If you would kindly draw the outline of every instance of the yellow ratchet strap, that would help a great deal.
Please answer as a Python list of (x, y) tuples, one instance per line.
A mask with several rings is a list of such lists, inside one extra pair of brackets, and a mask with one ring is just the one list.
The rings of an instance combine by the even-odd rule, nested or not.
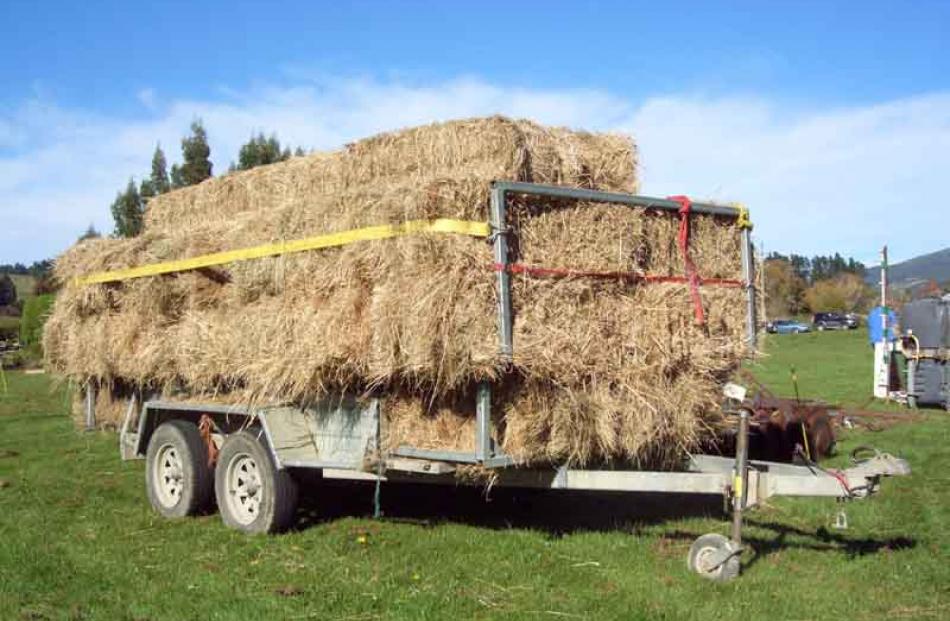
[(731, 205), (739, 211), (736, 223), (740, 228), (745, 228), (752, 229), (752, 223), (750, 217), (748, 208), (741, 203), (734, 203)]
[(484, 222), (448, 219), (430, 220), (415, 220), (393, 225), (381, 225), (349, 230), (296, 240), (280, 242), (223, 252), (111, 271), (99, 272), (76, 278), (74, 284), (80, 286), (114, 282), (212, 267), (229, 263), (346, 245), (357, 242), (387, 239), (422, 233), (458, 234), (486, 238), (490, 233), (490, 225)]

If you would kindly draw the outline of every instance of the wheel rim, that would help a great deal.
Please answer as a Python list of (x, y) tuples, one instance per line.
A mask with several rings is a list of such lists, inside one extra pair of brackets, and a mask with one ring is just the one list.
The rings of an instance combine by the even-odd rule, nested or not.
[(695, 559), (695, 567), (698, 572), (704, 574), (712, 574), (722, 569), (722, 564), (715, 566), (713, 558), (718, 549), (712, 547), (703, 547), (697, 552)]
[(162, 505), (169, 508), (176, 506), (181, 500), (184, 487), (184, 476), (183, 463), (177, 447), (169, 443), (160, 447), (156, 455), (155, 466), (153, 470), (153, 485), (157, 498)]
[(226, 476), (226, 501), (231, 515), (242, 525), (250, 524), (258, 517), (263, 494), (263, 484), (257, 462), (251, 455), (244, 453), (234, 456), (228, 464)]

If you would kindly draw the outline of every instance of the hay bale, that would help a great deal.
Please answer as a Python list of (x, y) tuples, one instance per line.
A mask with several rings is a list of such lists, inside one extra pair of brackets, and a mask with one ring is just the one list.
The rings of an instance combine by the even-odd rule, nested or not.
[[(704, 288), (708, 332), (694, 325), (688, 290), (679, 284), (641, 284), (585, 278), (546, 279), (523, 274), (514, 277), (515, 352), (512, 366), (498, 354), (495, 281), (490, 246), (472, 237), (425, 234), (225, 265), (215, 280), (196, 272), (84, 287), (67, 287), (57, 301), (44, 333), (48, 366), (77, 380), (121, 381), (200, 395), (238, 395), (247, 402), (307, 401), (335, 391), (388, 393), (386, 443), (470, 450), (475, 383), (495, 380), (496, 440), (521, 462), (622, 460), (664, 462), (691, 445), (711, 425), (718, 384), (744, 356), (742, 290)], [(338, 153), (314, 155), (211, 180), (152, 199), (145, 232), (135, 239), (82, 241), (56, 261), (56, 275), (64, 281), (85, 274), (367, 226), (440, 217), (487, 221), (490, 180), (509, 179), (635, 192), (635, 149), (628, 138), (575, 132), (495, 117), (432, 125), (361, 140)], [(510, 203), (513, 253), (527, 265), (682, 276), (675, 217), (623, 206), (520, 199)], [(697, 214), (692, 220), (692, 256), (704, 277), (738, 278), (741, 272), (738, 230), (734, 222)]]

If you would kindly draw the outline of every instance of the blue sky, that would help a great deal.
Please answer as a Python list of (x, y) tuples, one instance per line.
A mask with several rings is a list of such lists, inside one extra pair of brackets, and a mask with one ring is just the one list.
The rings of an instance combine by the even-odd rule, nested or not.
[(143, 174), (156, 141), (176, 160), (177, 142), (192, 118), (202, 116), (210, 134), (216, 170), (223, 171), (251, 131), (276, 131), (284, 141), (324, 150), (375, 131), (446, 118), (499, 112), (579, 127), (631, 132), (640, 145), (643, 193), (679, 193), (748, 203), (758, 224), (757, 235), (767, 249), (816, 253), (842, 251), (872, 263), (879, 245), (889, 241), (897, 259), (950, 246), (940, 194), (950, 163), (950, 2), (762, 2), (758, 3), (454, 2), (200, 3), (30, 3), (6, 0), (0, 12), (0, 262), (42, 259), (66, 248), (89, 223), (111, 231), (108, 204), (129, 176)]

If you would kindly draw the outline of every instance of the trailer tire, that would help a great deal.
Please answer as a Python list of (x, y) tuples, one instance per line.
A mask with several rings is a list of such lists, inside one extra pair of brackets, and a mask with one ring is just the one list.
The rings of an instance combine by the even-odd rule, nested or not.
[(195, 424), (184, 420), (170, 420), (159, 425), (150, 438), (146, 454), (146, 491), (151, 506), (163, 517), (174, 519), (196, 514), (206, 510), (213, 502), (213, 470), (208, 464), (207, 449)]
[(738, 577), (740, 570), (740, 555), (741, 549), (730, 539), (720, 534), (705, 534), (696, 539), (690, 548), (687, 560), (689, 569), (708, 579), (718, 582), (728, 582)]
[(250, 534), (281, 532), (290, 527), (295, 520), (298, 498), (298, 485), (288, 471), (277, 468), (268, 449), (256, 433), (242, 431), (228, 436), (219, 455), (215, 472), (215, 490), (219, 511), (226, 526)]

